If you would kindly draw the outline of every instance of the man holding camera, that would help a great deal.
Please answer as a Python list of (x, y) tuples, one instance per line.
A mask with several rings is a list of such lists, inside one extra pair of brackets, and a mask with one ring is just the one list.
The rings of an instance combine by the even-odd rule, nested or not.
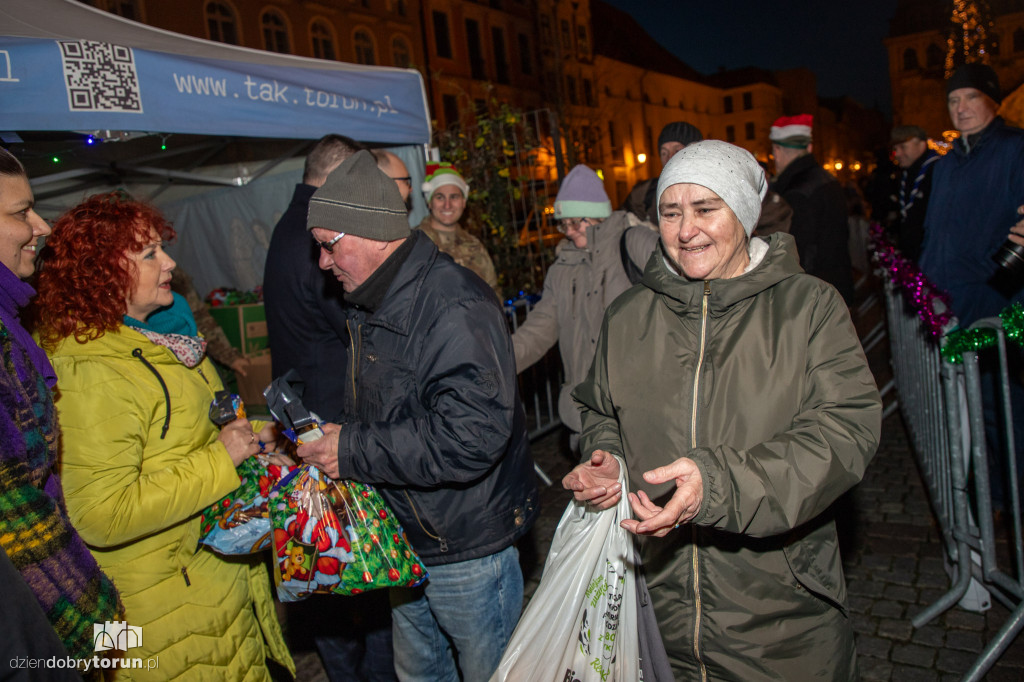
[(935, 166), (925, 224), (920, 266), (925, 275), (936, 285), (951, 294), (953, 310), (964, 328), (980, 318), (994, 316), (1011, 303), (1022, 299), (1023, 277), (1015, 281), (1011, 273), (1003, 272), (993, 259), (1008, 236), (1010, 229), (1018, 220), (1017, 207), (1024, 202), (1024, 131), (1007, 125), (996, 113), (1002, 97), (997, 76), (989, 66), (977, 62), (960, 66), (946, 83), (948, 110), (953, 124), (960, 133), (951, 150)]
[[(967, 328), (978, 319), (996, 316), (1011, 303), (1024, 300), (1024, 248), (1007, 239), (1011, 228), (1018, 232), (1018, 206), (1024, 202), (1024, 130), (1009, 126), (996, 114), (1002, 96), (996, 74), (988, 65), (973, 63), (960, 66), (946, 83), (948, 113), (960, 135), (949, 152), (934, 165), (932, 190), (926, 214), (920, 268), (932, 283), (950, 294), (952, 308), (962, 328)], [(1007, 475), (1000, 432), (998, 396), (1001, 390), (994, 365), (987, 356), (982, 361), (982, 397), (989, 457), (992, 503), (997, 512), (1005, 508)], [(1024, 388), (1020, 381), (1020, 363), (1016, 354), (1011, 354), (1010, 387), (1015, 442), (1024, 444)], [(1018, 448), (1017, 469), (1024, 472), (1024, 449)], [(1007, 247), (1017, 247), (1020, 258), (1007, 251)]]

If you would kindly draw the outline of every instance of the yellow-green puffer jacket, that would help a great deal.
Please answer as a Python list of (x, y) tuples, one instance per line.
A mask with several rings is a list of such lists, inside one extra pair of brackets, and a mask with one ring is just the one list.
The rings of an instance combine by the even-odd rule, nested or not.
[(201, 510), (239, 485), (236, 471), (208, 415), (210, 401), (222, 385), (208, 358), (193, 370), (180, 363), (168, 349), (154, 344), (132, 328), (125, 327), (83, 344), (65, 338), (50, 356), (58, 377), (57, 410), (63, 430), (62, 475), (69, 517), (122, 594), (128, 625), (142, 627), (142, 646), (124, 651), (125, 658), (158, 659), (155, 670), (120, 670), (120, 679), (270, 680), (265, 660), (268, 655), (295, 672), (273, 606), (269, 576), (258, 556), (226, 558), (198, 547)]

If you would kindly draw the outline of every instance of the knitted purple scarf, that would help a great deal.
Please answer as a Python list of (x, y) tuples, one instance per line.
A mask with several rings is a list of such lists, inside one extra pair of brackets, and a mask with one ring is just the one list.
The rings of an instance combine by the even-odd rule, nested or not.
[[(27, 355), (36, 371), (45, 378), (47, 386), (52, 389), (56, 383), (56, 375), (45, 353), (35, 342), (20, 323), (19, 310), (28, 304), (29, 300), (36, 292), (28, 283), (21, 280), (5, 265), (0, 262), (0, 319), (12, 335), (14, 341)], [(18, 377), (22, 381), (26, 381), (29, 376), (28, 368), (21, 365), (21, 355), (16, 353), (14, 359)]]

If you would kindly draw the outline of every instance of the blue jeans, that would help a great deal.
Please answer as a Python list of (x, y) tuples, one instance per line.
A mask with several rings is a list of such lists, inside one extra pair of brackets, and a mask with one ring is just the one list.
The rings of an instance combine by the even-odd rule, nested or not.
[(425, 586), (417, 588), (393, 588), (391, 592), (395, 667), (401, 681), (443, 682), (486, 682), (496, 669), (521, 613), (523, 597), (523, 581), (516, 548), (510, 547), (493, 555), (452, 564), (428, 566), (429, 579)]

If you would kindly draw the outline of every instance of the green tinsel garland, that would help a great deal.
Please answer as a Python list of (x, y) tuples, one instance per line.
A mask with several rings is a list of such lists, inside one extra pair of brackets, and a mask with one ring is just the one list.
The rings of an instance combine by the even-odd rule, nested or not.
[[(964, 352), (975, 352), (995, 345), (997, 336), (995, 330), (987, 328), (977, 328), (975, 329), (959, 330), (952, 332), (946, 336), (946, 341), (941, 350), (942, 357), (953, 364), (962, 364)], [(1020, 345), (1024, 346), (1024, 306), (1019, 303), (1015, 303), (1001, 311), (1000, 316), (1004, 332), (1009, 339)]]

